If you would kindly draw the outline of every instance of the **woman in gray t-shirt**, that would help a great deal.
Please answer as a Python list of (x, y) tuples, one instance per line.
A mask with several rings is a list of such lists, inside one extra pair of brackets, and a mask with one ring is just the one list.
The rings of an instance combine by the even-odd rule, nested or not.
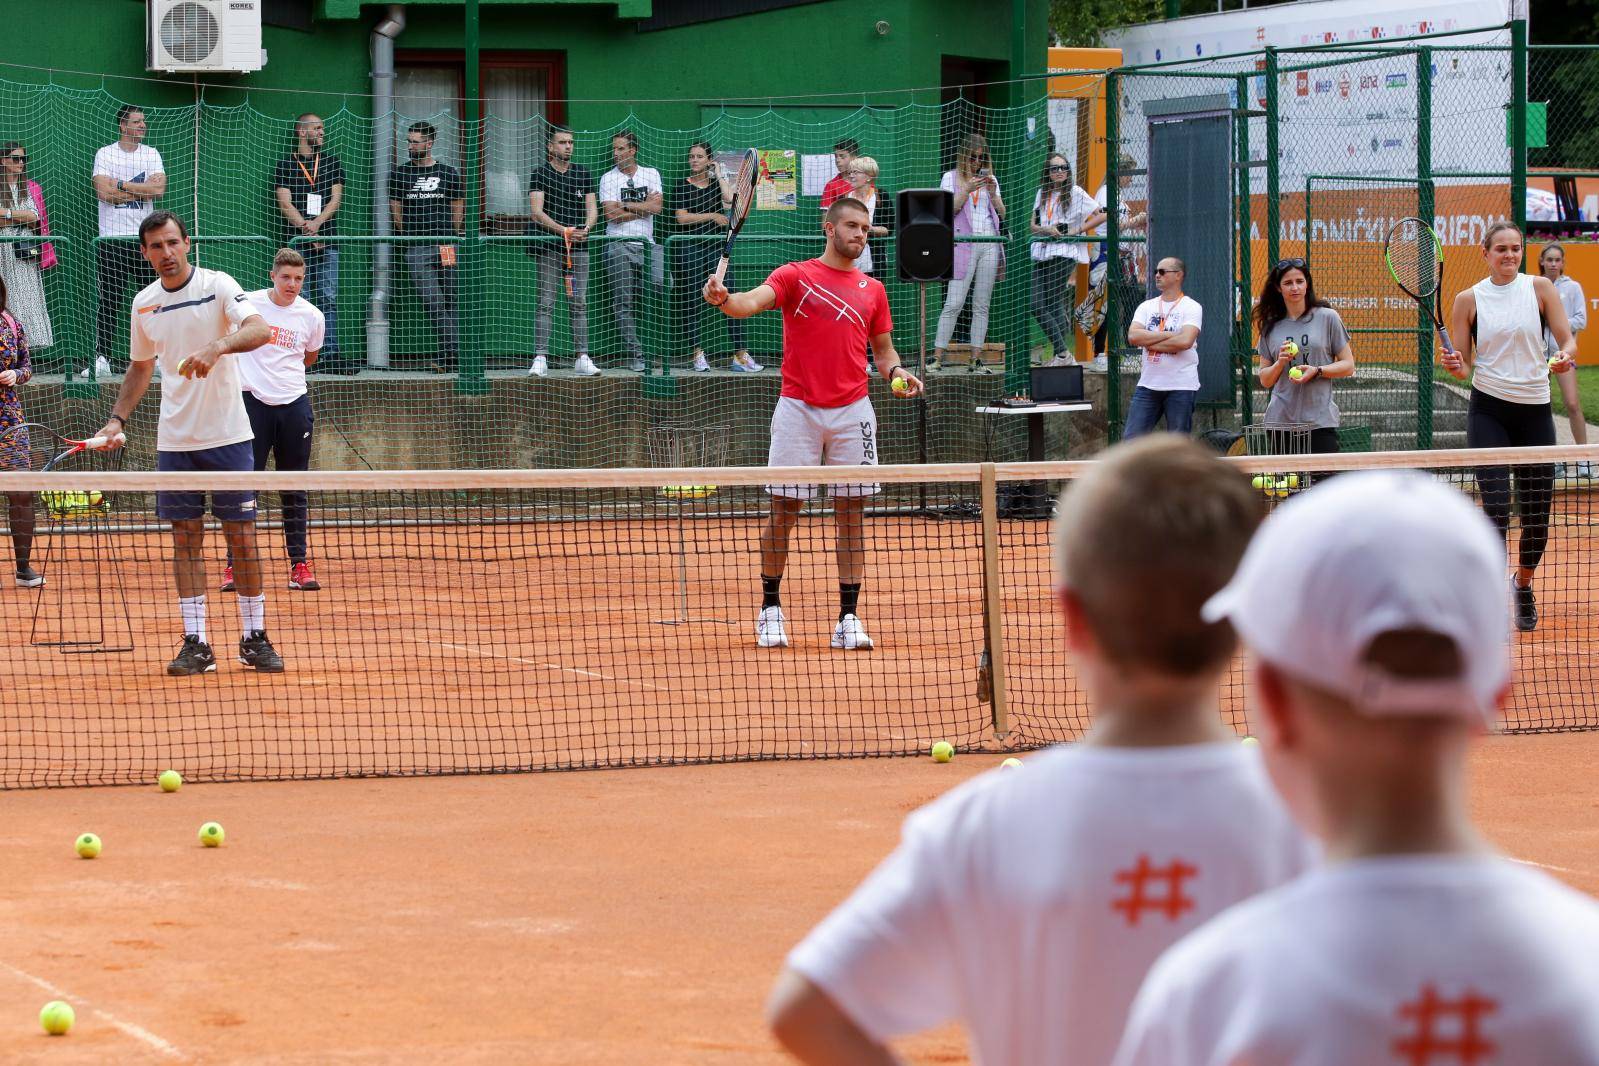
[(1271, 395), (1264, 422), (1268, 425), (1305, 424), (1311, 425), (1311, 450), (1316, 453), (1338, 452), (1339, 411), (1333, 399), (1332, 379), (1354, 376), (1355, 362), (1346, 329), (1336, 311), (1316, 295), (1308, 263), (1299, 257), (1279, 261), (1266, 278), (1253, 315), (1259, 337), (1257, 377)]

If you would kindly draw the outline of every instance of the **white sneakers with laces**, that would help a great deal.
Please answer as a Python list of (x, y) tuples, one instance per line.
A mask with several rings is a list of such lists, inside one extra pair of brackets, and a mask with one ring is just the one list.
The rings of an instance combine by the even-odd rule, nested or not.
[(789, 642), (785, 626), (785, 620), (781, 607), (764, 607), (758, 616), (756, 629), (758, 647), (787, 647)]
[(547, 376), (548, 372), (548, 361), (546, 356), (540, 355), (535, 357), (528, 371), (528, 376), (543, 377)]
[(577, 357), (574, 363), (573, 370), (574, 374), (580, 376), (595, 376), (601, 373), (600, 369), (596, 366), (588, 355), (584, 354)]
[(860, 620), (855, 614), (847, 614), (836, 625), (831, 638), (831, 648), (846, 650), (867, 650), (873, 648), (874, 644)]

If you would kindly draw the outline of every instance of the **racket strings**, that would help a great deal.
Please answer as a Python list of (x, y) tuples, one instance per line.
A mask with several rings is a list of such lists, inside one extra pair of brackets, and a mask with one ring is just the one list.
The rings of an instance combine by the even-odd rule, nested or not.
[(1389, 267), (1400, 286), (1419, 299), (1434, 294), (1441, 280), (1441, 261), (1437, 244), (1431, 229), (1412, 220), (1405, 220), (1388, 238), (1387, 256)]

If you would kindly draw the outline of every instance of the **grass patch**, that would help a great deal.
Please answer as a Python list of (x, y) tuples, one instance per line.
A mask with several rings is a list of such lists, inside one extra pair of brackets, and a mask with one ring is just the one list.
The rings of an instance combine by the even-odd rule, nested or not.
[[(1587, 421), (1592, 422), (1599, 418), (1599, 366), (1582, 366), (1575, 369), (1578, 379), (1579, 401)], [(1566, 416), (1567, 412), (1558, 383), (1551, 381), (1551, 391), (1554, 413), (1562, 417)]]

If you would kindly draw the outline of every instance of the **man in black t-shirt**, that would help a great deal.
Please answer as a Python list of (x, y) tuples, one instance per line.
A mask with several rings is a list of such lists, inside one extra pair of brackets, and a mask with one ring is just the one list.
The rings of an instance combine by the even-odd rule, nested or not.
[(549, 343), (553, 325), (553, 311), (558, 289), (566, 278), (575, 361), (574, 372), (583, 377), (600, 373), (588, 355), (587, 293), (589, 258), (585, 241), (597, 218), (596, 182), (587, 167), (571, 162), (575, 141), (570, 129), (552, 126), (547, 144), (547, 162), (533, 171), (530, 178), (530, 215), (536, 228), (558, 236), (561, 240), (532, 242), (530, 252), (535, 257), (538, 280), (538, 298), (535, 325), (535, 357), (528, 374), (543, 378), (548, 372)]
[(296, 119), (294, 152), (276, 163), (273, 182), (275, 201), (284, 222), (281, 243), (289, 246), (294, 238), (303, 238), (298, 245), (292, 245), (305, 259), (304, 297), (323, 313), (325, 320), (325, 342), (317, 366), (321, 371), (335, 373), (354, 373), (360, 368), (344, 363), (340, 354), (336, 320), (339, 251), (337, 243), (309, 239), (337, 236), (336, 216), (342, 204), (345, 176), (339, 158), (324, 151), (325, 129), (323, 120), (311, 112)]
[[(459, 171), (434, 159), (432, 152), (437, 130), (430, 123), (419, 121), (411, 124), (406, 137), (410, 162), (394, 170), (389, 181), (389, 203), (395, 234), (410, 236), (461, 236), (464, 218), (464, 191)], [(458, 362), (458, 332), (455, 320), (455, 282), (456, 243), (448, 240), (438, 243), (408, 242), (404, 247), (411, 280), (436, 326), (441, 355), (432, 368), (439, 373), (454, 372)]]

